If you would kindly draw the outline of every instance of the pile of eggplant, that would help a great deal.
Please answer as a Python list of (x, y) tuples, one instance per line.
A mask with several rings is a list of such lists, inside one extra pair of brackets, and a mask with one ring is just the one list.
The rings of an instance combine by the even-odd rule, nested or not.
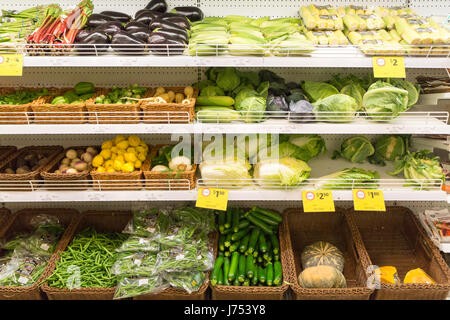
[(134, 19), (129, 15), (124, 13), (112, 11), (104, 11), (100, 13), (95, 13), (90, 16), (86, 25), (86, 29), (81, 30), (76, 37), (77, 51), (81, 54), (94, 54), (103, 53), (107, 51), (112, 43), (112, 48), (116, 53), (123, 54), (142, 54), (149, 51), (156, 55), (179, 55), (183, 54), (189, 41), (188, 29), (190, 31), (191, 22), (203, 20), (204, 14), (198, 7), (176, 7), (167, 13), (167, 3), (163, 0), (151, 0), (145, 8), (136, 12)]

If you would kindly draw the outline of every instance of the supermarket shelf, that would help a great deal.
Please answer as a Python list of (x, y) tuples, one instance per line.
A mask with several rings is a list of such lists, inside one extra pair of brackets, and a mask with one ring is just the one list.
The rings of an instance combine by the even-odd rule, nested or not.
[(425, 94), (421, 94), (419, 98), (418, 104), (423, 105), (438, 105), (441, 100), (450, 100), (450, 92), (446, 92), (444, 93), (437, 93)]
[(450, 243), (441, 243), (440, 246), (440, 250), (444, 252), (445, 253), (450, 253)]

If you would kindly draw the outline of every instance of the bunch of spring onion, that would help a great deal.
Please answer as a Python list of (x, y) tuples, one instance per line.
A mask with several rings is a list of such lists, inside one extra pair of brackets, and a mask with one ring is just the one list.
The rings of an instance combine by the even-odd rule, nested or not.
[(32, 32), (44, 17), (45, 13), (47, 9), (47, 6), (36, 6), (19, 12), (2, 10), (2, 15), (0, 18), (0, 42), (19, 42), (25, 40), (28, 35)]

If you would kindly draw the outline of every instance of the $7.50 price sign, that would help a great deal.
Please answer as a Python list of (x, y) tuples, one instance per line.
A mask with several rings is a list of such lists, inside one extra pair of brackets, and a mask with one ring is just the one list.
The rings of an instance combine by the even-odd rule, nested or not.
[(384, 198), (382, 190), (367, 190), (353, 189), (353, 197), (354, 207), (355, 211), (386, 211)]
[(318, 190), (314, 191), (302, 191), (302, 195), (303, 211), (306, 212), (334, 212), (335, 210), (333, 196), (331, 191), (327, 190), (326, 191), (322, 190)]
[(228, 190), (224, 189), (206, 188), (199, 188), (196, 203), (196, 207), (225, 211), (227, 210), (228, 196)]

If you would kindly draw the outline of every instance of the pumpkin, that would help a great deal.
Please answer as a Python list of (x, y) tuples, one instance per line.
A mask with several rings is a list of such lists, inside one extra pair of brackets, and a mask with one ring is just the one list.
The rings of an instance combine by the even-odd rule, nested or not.
[(300, 274), (298, 278), (299, 285), (304, 288), (347, 288), (346, 280), (342, 273), (342, 272), (331, 266), (321, 265), (307, 268), (303, 270)]
[(302, 252), (301, 257), (302, 265), (304, 269), (315, 266), (324, 265), (330, 266), (334, 267), (341, 272), (343, 271), (345, 259), (341, 251), (335, 246), (328, 242), (323, 241), (319, 241), (305, 247)]
[(414, 283), (419, 284), (436, 284), (436, 282), (423, 270), (419, 268), (417, 269), (411, 270), (405, 275), (404, 282), (406, 284), (410, 284)]
[(393, 266), (385, 266), (375, 269), (375, 275), (380, 278), (381, 283), (390, 284), (395, 285), (400, 284), (400, 280), (398, 276), (397, 269)]

